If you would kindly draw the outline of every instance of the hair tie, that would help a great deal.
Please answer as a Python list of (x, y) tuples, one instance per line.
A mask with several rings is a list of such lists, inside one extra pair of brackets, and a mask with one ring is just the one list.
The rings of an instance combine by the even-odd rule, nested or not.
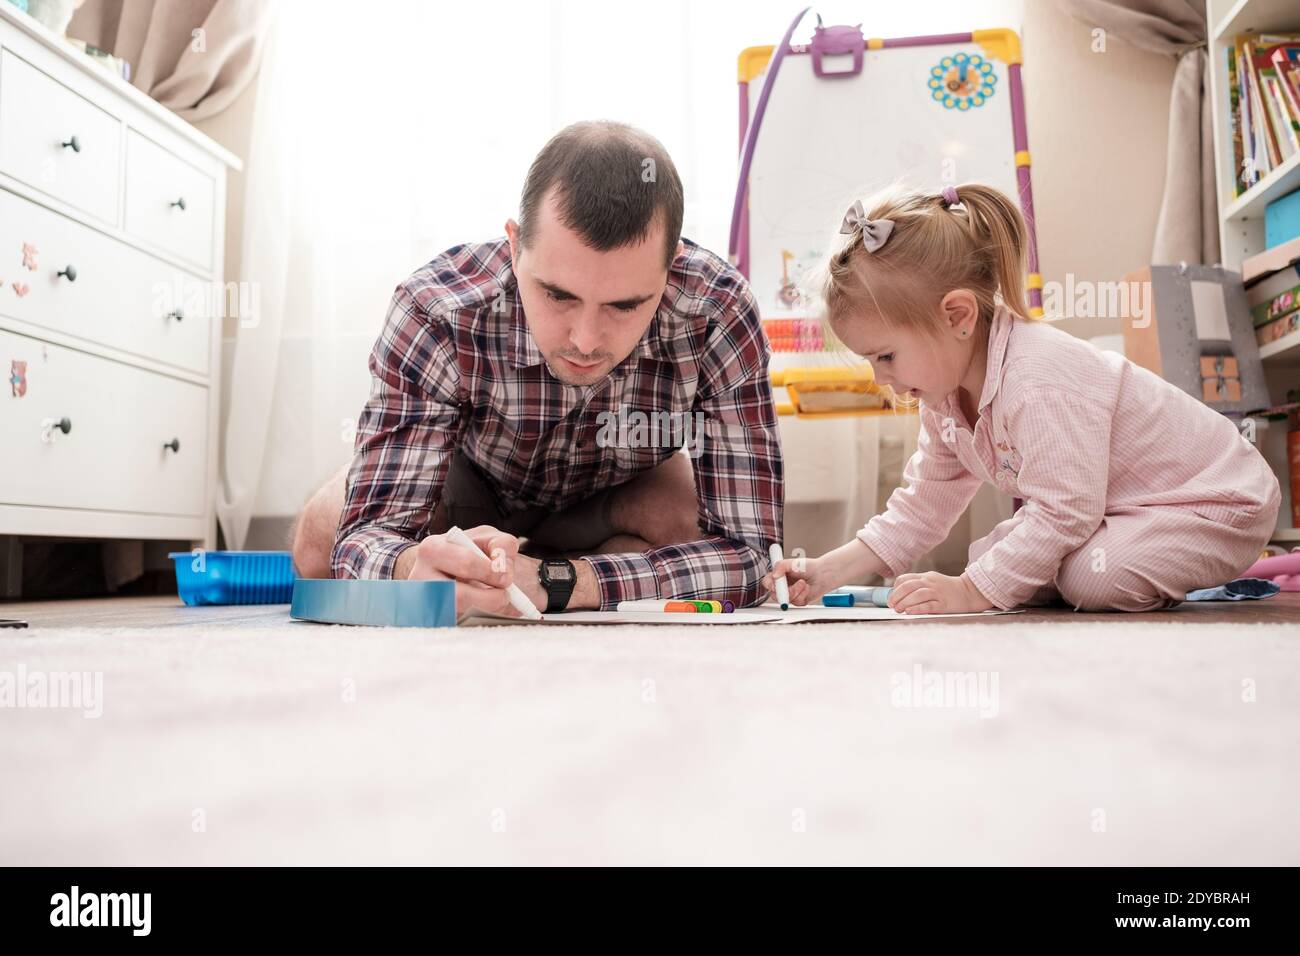
[(860, 201), (855, 201), (846, 213), (839, 231), (843, 234), (853, 234), (856, 229), (861, 229), (863, 237), (863, 245), (867, 252), (874, 253), (882, 247), (892, 232), (894, 225), (893, 221), (887, 219), (871, 220), (866, 217), (864, 209)]
[(950, 185), (943, 188), (941, 195), (946, 207), (960, 203), (956, 187)]

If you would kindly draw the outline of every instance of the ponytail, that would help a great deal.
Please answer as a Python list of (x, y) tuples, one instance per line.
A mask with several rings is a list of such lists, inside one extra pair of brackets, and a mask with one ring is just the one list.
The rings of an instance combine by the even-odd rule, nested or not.
[(979, 252), (987, 255), (1000, 300), (1008, 309), (1024, 319), (1030, 317), (1025, 288), (1027, 230), (1021, 211), (1003, 192), (980, 184), (969, 184), (955, 189), (958, 202), (966, 208), (971, 230), (979, 245)]

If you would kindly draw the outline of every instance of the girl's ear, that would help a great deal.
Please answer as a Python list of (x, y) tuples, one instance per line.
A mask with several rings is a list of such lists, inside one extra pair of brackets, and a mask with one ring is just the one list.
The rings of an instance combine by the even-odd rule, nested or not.
[(970, 289), (953, 289), (943, 297), (940, 304), (942, 318), (946, 328), (957, 338), (970, 339), (974, 338), (979, 317), (979, 307), (977, 298)]

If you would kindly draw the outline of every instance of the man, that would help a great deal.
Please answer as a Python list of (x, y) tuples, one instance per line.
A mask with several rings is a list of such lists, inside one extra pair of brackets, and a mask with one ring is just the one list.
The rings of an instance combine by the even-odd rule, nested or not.
[[(524, 185), (518, 222), (508, 220), (504, 239), (453, 247), (400, 284), (370, 361), (372, 392), (359, 421), (354, 461), (310, 501), (295, 532), (294, 558), (303, 575), (367, 578), (454, 578), (459, 605), (512, 613), (503, 588), (515, 582), (541, 610), (613, 608), (622, 600), (703, 597), (753, 604), (760, 601), (769, 545), (782, 531), (783, 469), (768, 376), (768, 350), (754, 299), (743, 277), (715, 255), (680, 237), (684, 194), (673, 163), (657, 139), (623, 124), (593, 121), (564, 128), (536, 156)], [(457, 524), (487, 553), (459, 548), (442, 533)], [(519, 553), (519, 536), (536, 556)]]

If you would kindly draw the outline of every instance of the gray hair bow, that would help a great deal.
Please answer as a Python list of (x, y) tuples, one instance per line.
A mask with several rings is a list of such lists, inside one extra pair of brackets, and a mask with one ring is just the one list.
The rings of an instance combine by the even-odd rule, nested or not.
[(846, 213), (839, 231), (843, 234), (853, 234), (854, 230), (860, 228), (863, 235), (863, 244), (867, 252), (874, 253), (882, 247), (892, 232), (895, 223), (889, 219), (871, 220), (866, 218), (864, 209), (860, 201), (855, 201)]

